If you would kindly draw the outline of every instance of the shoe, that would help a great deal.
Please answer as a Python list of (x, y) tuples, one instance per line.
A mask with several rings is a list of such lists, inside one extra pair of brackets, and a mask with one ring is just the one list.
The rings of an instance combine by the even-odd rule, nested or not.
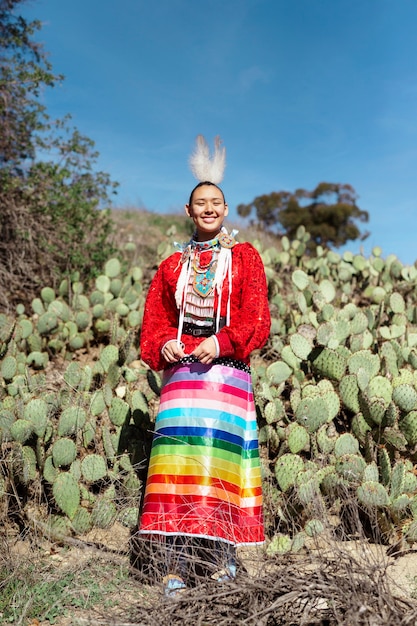
[(236, 577), (236, 565), (233, 561), (224, 568), (214, 573), (211, 577), (216, 583), (233, 582)]
[(164, 595), (168, 597), (173, 597), (186, 590), (186, 585), (184, 581), (180, 576), (173, 574), (169, 574), (163, 578), (164, 590)]

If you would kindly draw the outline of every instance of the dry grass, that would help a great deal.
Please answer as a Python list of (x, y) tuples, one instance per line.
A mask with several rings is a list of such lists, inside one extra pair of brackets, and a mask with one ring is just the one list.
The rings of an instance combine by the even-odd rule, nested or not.
[[(207, 577), (194, 578), (192, 587), (173, 598), (163, 596), (160, 580), (160, 563), (153, 569), (139, 569), (130, 564), (128, 531), (117, 526), (106, 531), (93, 531), (86, 537), (53, 543), (38, 535), (1, 537), (0, 564), (0, 623), (36, 626), (55, 624), (62, 626), (115, 626), (191, 624), (195, 626), (217, 625), (282, 626), (404, 626), (417, 624), (417, 605), (412, 598), (401, 593), (393, 586), (389, 571), (394, 562), (381, 546), (371, 545), (362, 539), (344, 542), (325, 535), (312, 541), (298, 554), (268, 557), (260, 550), (247, 549), (239, 552), (241, 567), (235, 582), (219, 584)], [(132, 544), (138, 546), (137, 537)]]
[[(400, 626), (417, 623), (417, 604), (411, 597), (410, 586), (406, 592), (398, 561), (390, 556), (386, 546), (370, 542), (362, 528), (358, 511), (351, 510), (349, 535), (340, 525), (335, 526), (334, 520), (322, 519), (326, 531), (314, 537), (307, 537), (303, 548), (296, 553), (268, 555), (264, 549), (240, 549), (238, 553), (240, 565), (236, 581), (220, 585), (210, 579), (210, 558), (206, 562), (206, 575), (198, 554), (190, 563), (192, 575), (188, 577), (189, 589), (174, 598), (161, 598), (156, 605), (143, 609), (137, 605), (135, 612), (135, 623), (146, 625), (192, 624), (198, 626), (227, 626), (237, 624), (256, 626), (314, 626)], [(161, 564), (173, 558), (167, 547), (165, 555), (162, 548), (150, 557), (147, 548), (136, 539), (133, 543), (139, 556), (140, 569), (137, 574), (141, 582), (158, 584), (162, 573)], [(394, 574), (390, 575), (391, 568), (396, 568)]]

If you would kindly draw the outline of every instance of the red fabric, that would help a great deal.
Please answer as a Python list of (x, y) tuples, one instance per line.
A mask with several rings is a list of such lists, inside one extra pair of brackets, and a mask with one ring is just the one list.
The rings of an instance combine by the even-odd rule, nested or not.
[(235, 545), (259, 544), (264, 541), (262, 506), (255, 506), (245, 511), (227, 502), (220, 503), (214, 498), (188, 497), (185, 503), (183, 497), (174, 495), (168, 496), (149, 496), (147, 503), (147, 515), (154, 520), (155, 530), (148, 524), (143, 534), (170, 534), (190, 536), (200, 536), (224, 538)]
[[(256, 249), (250, 243), (240, 243), (232, 247), (232, 284), (230, 324), (222, 328), (217, 334), (221, 357), (230, 357), (249, 363), (250, 352), (265, 345), (270, 331), (270, 317), (266, 279), (262, 261)], [(146, 302), (141, 332), (141, 357), (155, 372), (164, 369), (167, 364), (160, 351), (167, 341), (176, 339), (177, 335), (179, 312), (175, 302), (175, 290), (181, 267), (180, 261), (181, 253), (176, 252), (161, 263), (150, 286)], [(182, 334), (181, 339), (185, 346), (185, 351), (188, 355), (204, 338)], [(227, 277), (223, 286), (222, 297), (221, 316), (226, 317), (229, 287)], [(214, 304), (217, 311), (217, 293)]]

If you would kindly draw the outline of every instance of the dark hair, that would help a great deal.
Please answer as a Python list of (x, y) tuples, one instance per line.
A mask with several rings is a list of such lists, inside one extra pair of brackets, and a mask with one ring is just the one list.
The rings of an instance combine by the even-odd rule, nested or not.
[(221, 193), (223, 198), (224, 203), (226, 203), (224, 193), (220, 187), (214, 183), (209, 181), (202, 181), (195, 186), (190, 195), (189, 201), (188, 204), (191, 205), (194, 192), (200, 187), (205, 186), (213, 186), (217, 188)]

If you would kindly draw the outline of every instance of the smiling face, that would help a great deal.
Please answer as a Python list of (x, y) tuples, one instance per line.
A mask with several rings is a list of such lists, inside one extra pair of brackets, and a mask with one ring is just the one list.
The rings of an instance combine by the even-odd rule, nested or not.
[(206, 241), (214, 238), (220, 232), (224, 219), (228, 213), (228, 207), (224, 200), (222, 191), (214, 185), (203, 185), (196, 188), (192, 195), (191, 203), (185, 206), (186, 213), (193, 221), (196, 228), (198, 241)]

